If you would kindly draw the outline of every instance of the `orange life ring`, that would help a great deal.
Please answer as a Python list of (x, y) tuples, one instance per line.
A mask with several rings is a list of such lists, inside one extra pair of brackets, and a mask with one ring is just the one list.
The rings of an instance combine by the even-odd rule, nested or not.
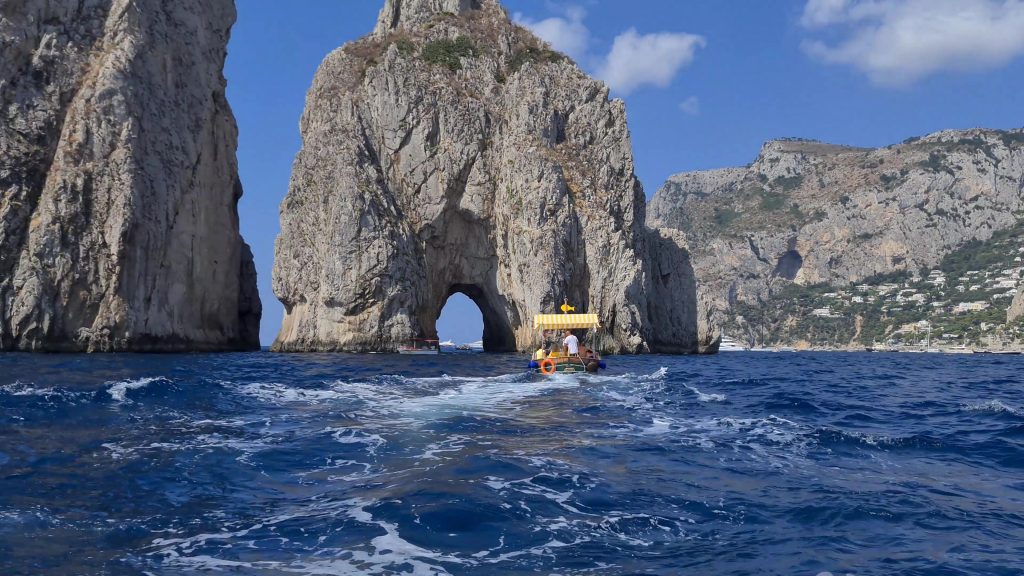
[(540, 364), (540, 370), (542, 374), (547, 375), (553, 375), (556, 371), (556, 363), (551, 359), (544, 359)]

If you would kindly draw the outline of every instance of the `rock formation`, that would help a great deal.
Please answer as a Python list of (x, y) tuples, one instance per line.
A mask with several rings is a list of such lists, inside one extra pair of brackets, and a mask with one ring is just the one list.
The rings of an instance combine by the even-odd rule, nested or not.
[(1012, 300), (1007, 312), (1006, 323), (1012, 323), (1024, 316), (1024, 285), (1018, 287), (1018, 291)]
[(7, 0), (0, 4), (0, 325), (0, 350), (68, 351), (160, 351), (249, 349), (258, 347), (259, 302), (251, 253), (239, 235), (236, 204), (241, 194), (235, 158), (237, 130), (225, 97), (224, 60), (235, 9), (232, 0)]
[(601, 349), (618, 352), (695, 352), (700, 347), (696, 290), (688, 255), (678, 236), (645, 229), (645, 198), (634, 169), (623, 102), (608, 99), (608, 89), (511, 21), (496, 0), (388, 0), (373, 34), (329, 54), (316, 75), (301, 124), (303, 146), (295, 162), (290, 190), (281, 208), (282, 233), (278, 239), (273, 289), (287, 310), (275, 350), (391, 351), (410, 338), (436, 337), (435, 322), (449, 295), (460, 291), (478, 303), (484, 318), (484, 347), (489, 350), (530, 350), (540, 341), (531, 324), (534, 313), (553, 312), (566, 299), (581, 311), (597, 312), (605, 328)]
[(973, 130), (945, 131), (880, 149), (864, 149), (795, 140), (768, 142), (751, 166), (674, 175), (656, 194), (649, 207), (648, 224), (682, 230), (693, 249), (694, 269), (720, 312), (739, 302), (760, 303), (788, 283), (848, 285), (877, 275), (936, 266), (947, 255), (972, 240), (988, 240), (996, 231), (1016, 225), (1024, 206), (1024, 131)]

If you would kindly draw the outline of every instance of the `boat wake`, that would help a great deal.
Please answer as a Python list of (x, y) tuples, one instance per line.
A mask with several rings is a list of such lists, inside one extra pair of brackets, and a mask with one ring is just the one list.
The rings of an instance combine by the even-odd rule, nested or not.
[[(1015, 563), (1014, 547), (1024, 536), (1024, 521), (1012, 506), (1018, 496), (1024, 397), (1009, 385), (1018, 370), (998, 358), (983, 378), (944, 357), (907, 374), (890, 358), (778, 356), (737, 354), (722, 358), (617, 357), (614, 372), (545, 376), (515, 371), (521, 357), (465, 360), (463, 368), (403, 358), (250, 355), (174, 359), (189, 366), (161, 365), (162, 359), (126, 357), (127, 367), (104, 364), (89, 379), (58, 371), (42, 377), (35, 363), (0, 384), (0, 573), (22, 573), (28, 557), (73, 557), (84, 564), (49, 573), (248, 574), (531, 574), (750, 573), (885, 572), (932, 573), (938, 557), (962, 574), (988, 574)], [(988, 538), (983, 546), (938, 537), (969, 532)], [(878, 549), (893, 550), (894, 563), (869, 560)], [(803, 549), (822, 553), (822, 563), (807, 563)]]

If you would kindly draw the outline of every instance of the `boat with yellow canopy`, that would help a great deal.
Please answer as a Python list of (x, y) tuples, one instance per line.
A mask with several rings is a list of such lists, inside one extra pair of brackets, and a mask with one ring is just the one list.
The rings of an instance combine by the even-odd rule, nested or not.
[[(590, 342), (595, 331), (601, 327), (597, 314), (582, 313), (575, 315), (575, 308), (566, 302), (561, 306), (562, 314), (539, 314), (534, 317), (534, 329), (542, 332), (543, 344), (534, 354), (529, 366), (531, 370), (544, 374), (594, 372), (606, 368), (606, 364), (592, 347), (579, 342), (577, 352), (573, 354), (565, 341), (565, 332), (577, 333), (584, 330), (591, 335)], [(577, 336), (577, 341), (587, 341), (586, 337), (580, 340)]]

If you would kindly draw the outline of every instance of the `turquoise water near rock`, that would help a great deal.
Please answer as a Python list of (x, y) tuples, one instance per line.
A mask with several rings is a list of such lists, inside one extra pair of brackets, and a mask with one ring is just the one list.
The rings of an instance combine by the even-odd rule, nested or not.
[(614, 357), (604, 374), (547, 378), (525, 373), (526, 357), (511, 355), (418, 357), (252, 354), (165, 356), (0, 355), (0, 574), (622, 574), (1021, 574), (1024, 554), (1024, 394), (1023, 357), (804, 353), (737, 353), (708, 357)]

